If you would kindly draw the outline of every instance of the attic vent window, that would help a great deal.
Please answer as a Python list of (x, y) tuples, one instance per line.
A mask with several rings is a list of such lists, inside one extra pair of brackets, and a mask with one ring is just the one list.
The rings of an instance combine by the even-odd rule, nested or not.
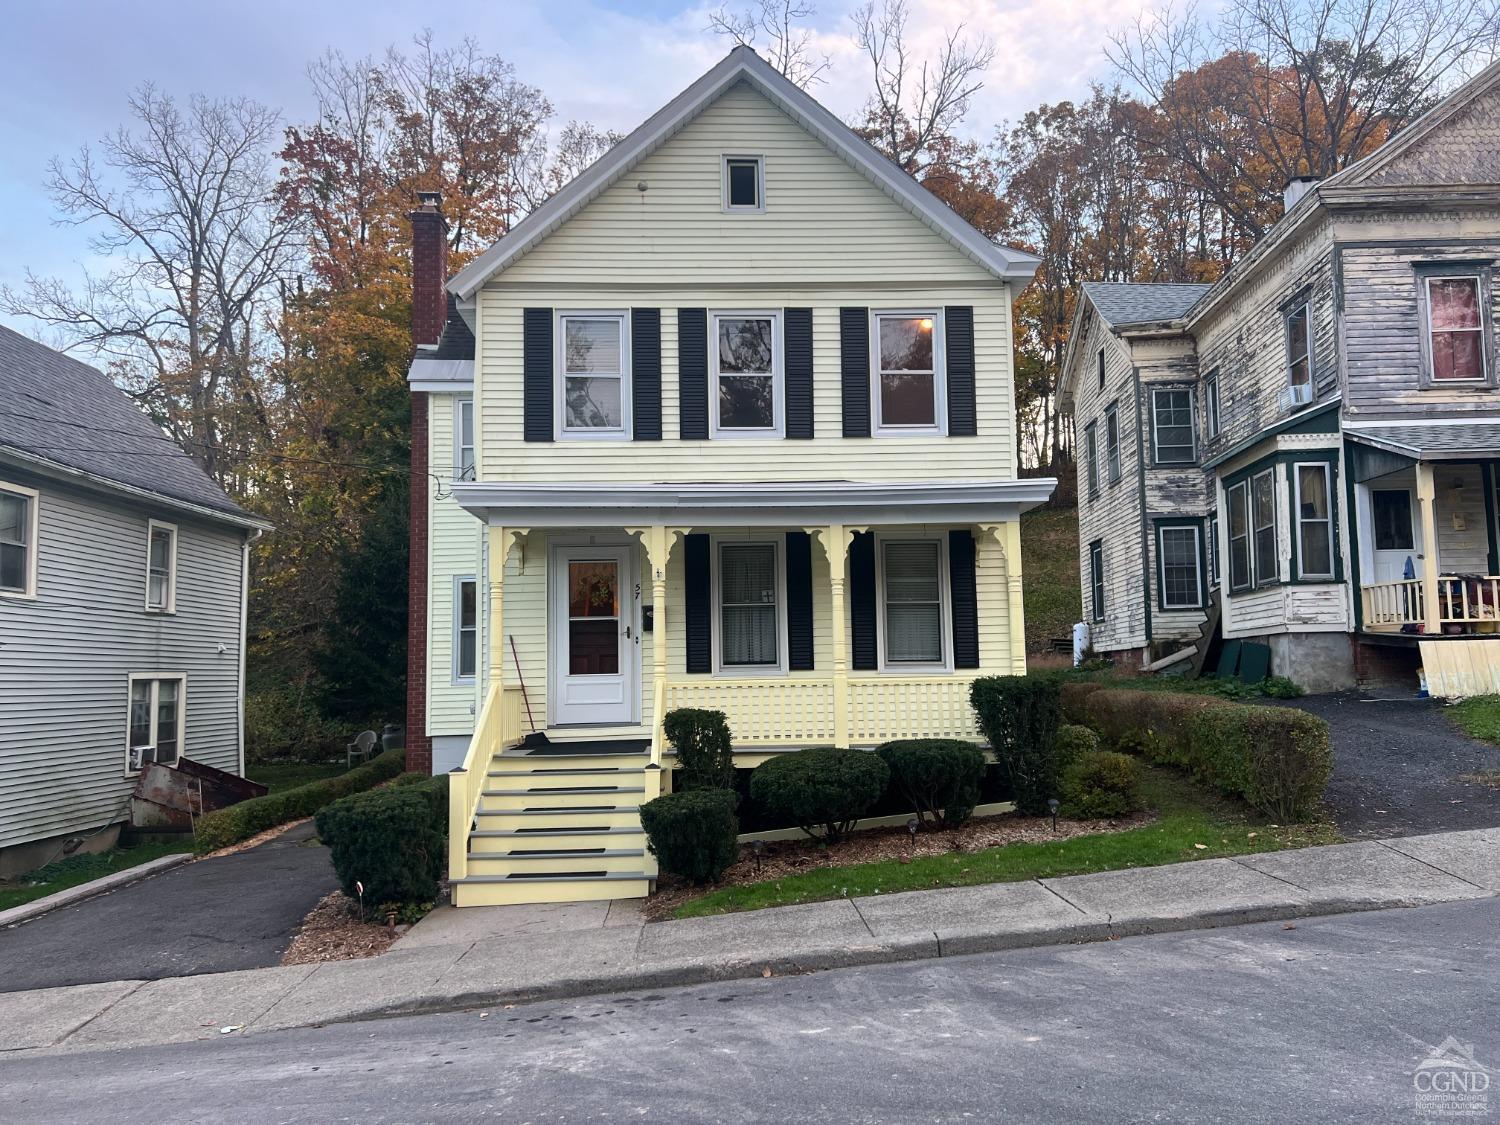
[(763, 162), (760, 156), (725, 156), (724, 161), (724, 210), (755, 212), (763, 211)]

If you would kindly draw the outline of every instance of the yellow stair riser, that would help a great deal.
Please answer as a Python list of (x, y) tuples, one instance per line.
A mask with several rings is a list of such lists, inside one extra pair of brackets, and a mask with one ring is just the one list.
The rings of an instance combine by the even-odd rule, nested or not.
[(639, 880), (589, 881), (557, 883), (519, 881), (500, 883), (455, 884), (452, 888), (454, 903), (458, 907), (589, 901), (642, 898), (649, 894), (649, 881), (643, 878)]
[(645, 849), (645, 832), (638, 831), (627, 833), (592, 834), (582, 832), (529, 837), (498, 837), (471, 836), (469, 847), (470, 853), (503, 853), (519, 849), (531, 850), (593, 848), (602, 847), (610, 849)]
[(630, 755), (530, 756), (508, 755), (497, 755), (492, 758), (490, 769), (503, 770), (590, 769), (643, 769), (649, 764), (649, 755)]
[(572, 856), (543, 859), (529, 859), (473, 854), (469, 859), (468, 874), (475, 876), (547, 873), (552, 874), (565, 874), (586, 872), (641, 873), (644, 861), (644, 856)]
[(572, 788), (605, 785), (615, 785), (629, 787), (645, 787), (644, 773), (573, 774), (565, 775), (531, 773), (517, 776), (488, 777), (486, 789), (543, 789)]
[(481, 798), (480, 813), (535, 809), (595, 807), (617, 808), (622, 806), (634, 808), (645, 796), (641, 793), (621, 793), (608, 790), (578, 793), (543, 790), (521, 794), (492, 795), (487, 793)]
[(551, 828), (606, 827), (640, 828), (639, 813), (633, 808), (626, 809), (584, 813), (560, 811), (541, 815), (519, 815), (512, 811), (499, 810), (482, 812), (477, 825), (482, 830), (505, 830)]

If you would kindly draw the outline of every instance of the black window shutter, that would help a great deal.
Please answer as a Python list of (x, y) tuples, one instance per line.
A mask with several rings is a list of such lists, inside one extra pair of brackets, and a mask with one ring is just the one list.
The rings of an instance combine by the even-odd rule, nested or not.
[(681, 440), (705, 440), (709, 439), (707, 369), (707, 309), (678, 309), (679, 420)]
[(844, 437), (869, 437), (871, 432), (870, 419), (870, 393), (871, 373), (869, 349), (869, 312), (867, 308), (840, 308), (840, 336), (843, 422), (842, 431)]
[(972, 306), (958, 306), (945, 309), (946, 368), (948, 428), (949, 436), (973, 436), (977, 434), (977, 410), (976, 406), (973, 310)]
[(788, 629), (788, 653), (790, 670), (813, 670), (814, 664), (813, 611), (811, 543), (808, 533), (801, 531), (788, 531), (785, 536), (786, 550), (787, 613)]
[(852, 667), (856, 670), (874, 670), (878, 668), (876, 572), (874, 535), (870, 532), (861, 532), (854, 536), (849, 552), (849, 591), (852, 643)]
[(710, 567), (710, 535), (698, 533), (686, 535), (684, 556), (685, 572), (685, 670), (689, 673), (707, 673), (712, 671), (712, 613)]
[(661, 355), (660, 310), (655, 308), (637, 308), (631, 312), (631, 371), (633, 419), (632, 432), (634, 440), (660, 440), (662, 436), (661, 405)]
[(980, 667), (977, 607), (976, 560), (975, 542), (969, 530), (952, 530), (949, 534), (949, 560), (952, 607), (952, 640), (955, 669), (971, 669)]
[(785, 405), (786, 435), (789, 439), (810, 439), (814, 437), (813, 398), (813, 343), (812, 310), (808, 308), (786, 308), (784, 314)]
[(554, 384), (553, 314), (551, 308), (526, 308), (523, 312), (523, 437), (527, 442), (551, 442), (554, 436), (553, 408)]

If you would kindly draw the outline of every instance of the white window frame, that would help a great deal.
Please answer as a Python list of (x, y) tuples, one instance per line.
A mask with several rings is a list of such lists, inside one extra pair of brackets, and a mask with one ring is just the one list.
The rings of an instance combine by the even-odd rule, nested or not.
[[(711, 633), (713, 667), (716, 675), (733, 678), (782, 675), (787, 672), (789, 637), (786, 594), (787, 590), (784, 543), (774, 537), (758, 536), (745, 538), (713, 535), (710, 540), (711, 560), (711, 594), (713, 610), (713, 627)], [(722, 550), (723, 546), (770, 546), (774, 553), (773, 569), (776, 585), (777, 660), (775, 664), (751, 665), (739, 664), (725, 665), (722, 654), (723, 624), (722, 571)]]
[[(1195, 405), (1192, 389), (1188, 387), (1178, 386), (1151, 387), (1151, 437), (1153, 465), (1163, 467), (1178, 467), (1195, 465), (1198, 460), (1198, 453), (1194, 423)], [(1188, 449), (1191, 456), (1185, 460), (1163, 460), (1161, 456), (1161, 448), (1158, 419), (1158, 395), (1184, 394), (1188, 397), (1187, 410), (1189, 437)], [(1170, 448), (1182, 448), (1180, 445)]]
[[(476, 683), (480, 661), (480, 624), (481, 609), (477, 576), (472, 574), (455, 575), (452, 581), (451, 626), (451, 678), (453, 686), (470, 686)], [(466, 630), (461, 623), (463, 585), (473, 584), (475, 591), (475, 621), (471, 630)], [(467, 631), (472, 631), (475, 643), (474, 672), (467, 674), (462, 673), (460, 661), (462, 634)]]
[[(1285, 377), (1288, 387), (1307, 385), (1310, 393), (1315, 384), (1315, 351), (1313, 325), (1311, 315), (1311, 298), (1307, 297), (1285, 308), (1283, 315), (1283, 323), (1285, 346)], [(1292, 382), (1292, 372), (1295, 360), (1300, 357), (1292, 353), (1293, 344), (1291, 334), (1293, 319), (1299, 313), (1303, 313), (1305, 328), (1305, 353), (1299, 354), (1306, 359), (1307, 371), (1307, 380), (1305, 384)]]
[(1211, 441), (1221, 435), (1220, 393), (1219, 376), (1216, 371), (1205, 378), (1205, 423), (1207, 436)]
[(186, 672), (144, 672), (127, 674), (125, 705), (124, 776), (137, 776), (142, 770), (131, 768), (131, 708), (135, 684), (140, 681), (152, 682), (150, 701), (151, 729), (151, 741), (147, 744), (154, 748), (157, 744), (157, 732), (159, 688), (155, 685), (162, 681), (174, 681), (178, 683), (177, 717), (178, 737), (177, 762), (187, 756), (186, 705), (188, 686), (188, 678)]
[[(785, 433), (785, 381), (783, 328), (781, 309), (731, 310), (711, 310), (708, 327), (709, 331), (708, 410), (711, 440), (762, 440), (783, 438)], [(770, 319), (772, 340), (773, 424), (769, 427), (723, 427), (719, 421), (719, 383), (720, 379), (719, 322), (725, 319)]]
[[(1224, 580), (1231, 594), (1253, 590), (1256, 586), (1254, 559), (1254, 537), (1252, 499), (1249, 477), (1225, 489), (1225, 506), (1227, 537), (1226, 563)], [(1234, 583), (1233, 563), (1235, 535), (1233, 529), (1233, 515), (1236, 492), (1240, 492), (1245, 514), (1245, 531), (1242, 537), (1245, 541), (1245, 582), (1239, 586)]]
[[(1276, 470), (1272, 467), (1254, 473), (1249, 479), (1249, 528), (1251, 535), (1251, 569), (1255, 588), (1274, 584), (1280, 580), (1279, 557), (1278, 507), (1276, 497)], [(1256, 485), (1263, 478), (1269, 478), (1269, 492), (1271, 507), (1271, 522), (1267, 525), (1260, 525), (1256, 522), (1255, 501)], [(1272, 549), (1270, 562), (1272, 573), (1269, 577), (1261, 573), (1260, 561), (1258, 555), (1258, 544), (1259, 532), (1268, 527), (1272, 534)]]
[[(1161, 524), (1156, 527), (1156, 541), (1159, 609), (1164, 612), (1202, 609), (1206, 602), (1202, 528), (1196, 525), (1178, 523), (1174, 524)], [(1166, 565), (1164, 557), (1164, 532), (1191, 532), (1193, 539), (1194, 564), (1196, 587), (1196, 600), (1186, 603), (1170, 603), (1167, 599)]]
[[(1482, 277), (1476, 273), (1448, 274), (1436, 273), (1424, 276), (1424, 326), (1427, 336), (1427, 360), (1429, 384), (1436, 386), (1459, 385), (1487, 385), (1489, 380), (1489, 361), (1484, 298), (1485, 291)], [(1434, 281), (1446, 282), (1457, 281), (1471, 281), (1475, 287), (1479, 324), (1474, 329), (1453, 329), (1435, 330), (1433, 326), (1431, 289)], [(1436, 375), (1436, 358), (1433, 346), (1434, 338), (1439, 330), (1446, 335), (1469, 333), (1477, 336), (1480, 344), (1481, 374), (1475, 379), (1441, 378)]]
[(1122, 440), (1119, 423), (1118, 402), (1112, 402), (1105, 410), (1106, 479), (1109, 484), (1119, 483), (1123, 476)]
[[(1291, 467), (1294, 502), (1293, 520), (1297, 560), (1297, 577), (1302, 580), (1333, 581), (1335, 570), (1334, 558), (1336, 549), (1331, 462), (1318, 460), (1292, 463)], [(1317, 468), (1323, 472), (1326, 518), (1321, 520), (1304, 520), (1302, 509), (1301, 471), (1303, 467)], [(1301, 532), (1304, 523), (1326, 523), (1328, 528), (1329, 568), (1325, 571), (1308, 571), (1305, 566), (1306, 558), (1305, 546)]]
[(1104, 542), (1100, 539), (1089, 543), (1090, 575), (1090, 621), (1101, 622), (1105, 620), (1107, 593), (1104, 569)]
[[(178, 572), (179, 529), (176, 524), (149, 519), (146, 549), (146, 565), (145, 608), (148, 613), (170, 615), (176, 612), (175, 598)], [(164, 605), (153, 605), (151, 601), (151, 542), (159, 530), (170, 534), (170, 548), (166, 589), (166, 600)]]
[(1212, 590), (1220, 587), (1219, 517), (1217, 512), (1213, 512), (1208, 516), (1207, 525), (1206, 557), (1208, 576), (1208, 589)]
[(1086, 479), (1089, 497), (1093, 497), (1099, 495), (1100, 479), (1098, 460), (1098, 443), (1097, 422), (1090, 422), (1085, 427), (1084, 455), (1087, 461)]
[[(764, 156), (760, 154), (740, 153), (722, 153), (721, 158), (721, 200), (722, 210), (727, 214), (761, 214), (765, 213), (766, 185)], [(755, 205), (735, 205), (730, 202), (730, 180), (729, 169), (731, 162), (753, 162), (756, 168), (757, 201)]]
[[(947, 537), (943, 535), (877, 533), (875, 539), (877, 606), (878, 666), (882, 673), (919, 674), (953, 671), (951, 571), (949, 563)], [(888, 656), (887, 594), (885, 579), (885, 546), (894, 543), (936, 543), (938, 550), (941, 662), (893, 662)]]
[[(629, 310), (613, 309), (560, 309), (554, 313), (554, 437), (560, 441), (631, 441), (633, 424), (630, 319)], [(566, 423), (566, 322), (571, 319), (610, 319), (620, 323), (621, 359), (621, 424), (618, 428), (568, 427)]]
[(1106, 353), (1106, 349), (1102, 346), (1098, 349), (1096, 362), (1097, 366), (1097, 374), (1098, 390), (1103, 391), (1106, 386), (1106, 376), (1107, 372)]
[[(872, 435), (878, 437), (918, 437), (947, 436), (946, 341), (944, 316), (942, 308), (885, 308), (870, 310), (870, 396)], [(882, 415), (881, 392), (880, 322), (882, 318), (903, 319), (932, 319), (934, 423), (909, 425), (884, 423)]]
[[(454, 454), (453, 477), (454, 481), (472, 481), (477, 479), (477, 422), (472, 395), (457, 396), (454, 404), (453, 425), (453, 440)], [(472, 444), (464, 445), (463, 434), (465, 415), (468, 415)], [(473, 464), (473, 475), (465, 475), (465, 451), (468, 451)]]
[(0, 588), (0, 598), (35, 600), (37, 593), (37, 569), (39, 554), (39, 492), (35, 489), (0, 481), (0, 490), (22, 498), (26, 503), (27, 540), (25, 544), (25, 585), (20, 588)]

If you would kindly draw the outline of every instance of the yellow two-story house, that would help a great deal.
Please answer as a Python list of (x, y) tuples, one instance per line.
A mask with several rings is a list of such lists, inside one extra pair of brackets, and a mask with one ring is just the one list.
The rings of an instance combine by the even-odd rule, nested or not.
[(431, 197), (414, 216), (418, 335), (429, 340), (414, 362), (413, 660), (408, 744), (413, 763), (453, 771), (450, 873), (458, 905), (643, 896), (656, 872), (635, 810), (665, 787), (663, 716), (679, 707), (713, 708), (728, 715), (738, 765), (814, 745), (872, 747), (897, 737), (981, 737), (967, 699), (974, 677), (1025, 672), (1019, 515), (1049, 497), (1052, 480), (1017, 478), (1011, 305), (1038, 259), (985, 238), (749, 49), (738, 48), (445, 284), (439, 203)]

